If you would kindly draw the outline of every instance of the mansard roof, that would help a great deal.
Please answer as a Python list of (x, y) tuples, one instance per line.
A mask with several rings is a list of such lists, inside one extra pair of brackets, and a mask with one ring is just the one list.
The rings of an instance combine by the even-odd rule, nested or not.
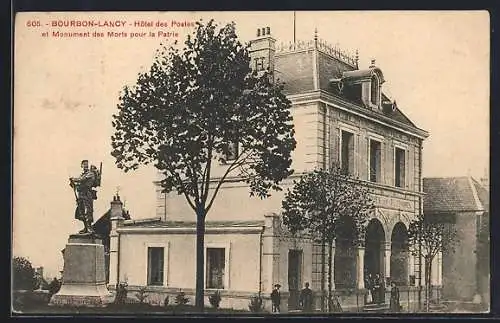
[(359, 81), (370, 80), (373, 75), (377, 75), (378, 76), (381, 83), (384, 83), (385, 81), (383, 74), (380, 68), (374, 66), (367, 69), (359, 70), (346, 71), (342, 73), (342, 75), (341, 79), (344, 80), (348, 82)]
[(392, 119), (407, 125), (409, 125), (416, 128), (417, 127), (397, 106), (397, 105), (395, 101), (391, 101), (385, 94), (382, 94), (382, 110), (381, 112), (386, 116), (391, 118)]
[[(286, 46), (282, 45), (276, 48), (274, 67), (276, 76), (278, 80), (285, 83), (284, 88), (285, 94), (290, 95), (320, 90), (362, 107), (364, 106), (361, 99), (361, 89), (359, 83), (370, 78), (376, 74), (381, 82), (386, 82), (381, 68), (372, 65), (366, 69), (358, 69), (357, 59), (344, 53), (339, 49), (330, 47), (322, 42), (315, 44), (313, 40), (309, 42), (300, 42)], [(379, 112), (383, 115), (413, 128), (417, 127), (386, 95), (382, 94), (382, 108)], [(342, 79), (344, 90), (339, 89), (338, 84)], [(317, 59), (316, 64), (312, 53), (316, 51)]]
[(423, 178), (423, 189), (425, 194), (424, 201), (424, 214), (448, 213), (464, 212), (487, 211), (489, 206), (489, 195), (485, 188), (480, 185), (477, 181), (470, 177), (462, 177), (425, 178)]

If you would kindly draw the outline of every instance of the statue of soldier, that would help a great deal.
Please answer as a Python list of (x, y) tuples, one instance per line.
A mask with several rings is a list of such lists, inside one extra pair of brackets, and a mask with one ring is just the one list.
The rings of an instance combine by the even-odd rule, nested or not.
[(92, 165), (90, 169), (88, 160), (82, 160), (81, 165), (83, 171), (79, 178), (70, 178), (70, 185), (75, 191), (76, 200), (77, 204), (75, 212), (75, 218), (83, 222), (84, 228), (78, 232), (82, 235), (86, 233), (91, 234), (95, 233), (92, 227), (93, 221), (93, 200), (98, 198), (97, 197), (96, 191), (92, 188), (100, 186), (100, 174), (95, 166)]

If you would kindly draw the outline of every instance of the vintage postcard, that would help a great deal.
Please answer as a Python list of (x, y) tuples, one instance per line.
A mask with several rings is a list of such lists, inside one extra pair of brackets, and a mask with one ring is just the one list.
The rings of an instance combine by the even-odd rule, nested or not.
[(15, 14), (14, 53), (13, 245), (12, 312), (18, 314), (140, 314), (177, 315), (200, 313), (255, 315), (303, 315), (335, 313), (395, 314), (490, 312), (489, 140), (490, 22), (488, 11), (312, 11), (178, 12), (24, 12)]

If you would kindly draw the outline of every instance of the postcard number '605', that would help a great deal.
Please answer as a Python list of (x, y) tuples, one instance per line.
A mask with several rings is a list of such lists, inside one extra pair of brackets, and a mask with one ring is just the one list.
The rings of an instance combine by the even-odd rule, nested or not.
[(39, 27), (41, 26), (41, 22), (37, 20), (30, 20), (26, 22), (26, 26), (29, 27)]

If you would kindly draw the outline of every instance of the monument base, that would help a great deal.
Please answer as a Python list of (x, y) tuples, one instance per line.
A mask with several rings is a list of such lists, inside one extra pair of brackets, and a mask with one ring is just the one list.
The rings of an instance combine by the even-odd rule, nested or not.
[(112, 295), (108, 290), (105, 284), (103, 285), (92, 285), (88, 284), (76, 285), (62, 284), (60, 291), (51, 298), (49, 305), (68, 306), (77, 306), (94, 307), (105, 306), (113, 301)]
[(62, 281), (62, 285), (59, 291), (50, 300), (49, 305), (56, 306), (75, 306), (94, 307), (105, 306), (113, 301), (113, 296), (108, 290), (106, 286), (105, 275), (104, 247), (100, 238), (93, 235), (80, 235), (70, 235), (68, 242), (64, 251), (64, 265)]

